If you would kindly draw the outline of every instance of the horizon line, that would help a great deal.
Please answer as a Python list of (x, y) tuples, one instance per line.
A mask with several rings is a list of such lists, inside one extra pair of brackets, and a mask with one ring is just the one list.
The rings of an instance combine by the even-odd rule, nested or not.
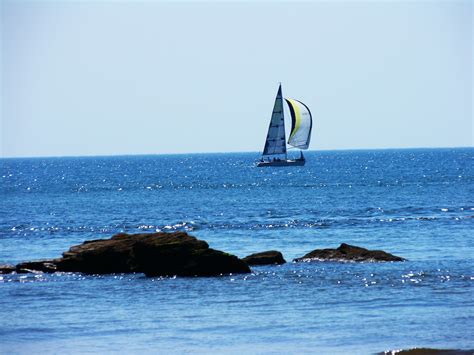
[[(225, 152), (213, 151), (193, 152), (169, 153), (132, 153), (114, 154), (68, 155), (48, 155), (40, 156), (42, 155), (34, 156), (0, 156), (0, 159), (31, 159), (54, 158), (82, 158), (105, 157), (150, 156), (165, 156), (188, 155), (220, 154), (231, 154), (254, 153), (257, 155), (261, 155), (262, 151), (227, 151)], [(396, 147), (374, 148), (343, 148), (327, 149), (307, 150), (304, 152), (317, 152), (322, 151), (326, 152), (347, 151), (364, 151), (387, 150), (416, 150), (439, 149), (465, 149), (474, 148), (474, 146), (457, 146), (435, 147)], [(295, 150), (295, 152), (300, 150)]]

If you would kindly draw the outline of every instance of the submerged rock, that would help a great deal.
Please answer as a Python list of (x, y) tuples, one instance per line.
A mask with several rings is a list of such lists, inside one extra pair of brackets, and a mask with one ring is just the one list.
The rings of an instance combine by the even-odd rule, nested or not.
[(54, 259), (50, 260), (43, 260), (27, 262), (19, 263), (21, 264), (16, 265), (16, 272), (19, 273), (42, 272), (51, 273), (57, 271), (57, 268), (56, 263), (61, 259)]
[(8, 274), (16, 271), (16, 267), (14, 265), (0, 264), (0, 274)]
[(249, 255), (242, 259), (248, 265), (263, 265), (278, 264), (282, 264), (286, 263), (281, 252), (273, 250), (257, 253)]
[(57, 271), (78, 272), (89, 274), (100, 274), (142, 272), (149, 276), (213, 276), (231, 273), (249, 273), (250, 269), (244, 262), (235, 256), (210, 248), (206, 242), (197, 239), (183, 232), (170, 233), (118, 234), (109, 239), (87, 241), (79, 245), (74, 246), (64, 253), (62, 258), (56, 259), (22, 263), (17, 265), (15, 269), (20, 272), (53, 272)]
[(412, 348), (414, 349), (398, 350), (392, 350), (379, 353), (379, 354), (384, 355), (392, 355), (396, 354), (405, 355), (471, 355), (474, 353), (474, 349), (469, 350), (449, 349), (444, 349), (422, 348)]
[(293, 259), (297, 262), (302, 261), (320, 260), (325, 261), (344, 261), (367, 262), (394, 261), (404, 261), (405, 259), (388, 253), (381, 250), (370, 250), (363, 248), (342, 243), (337, 249), (318, 249), (314, 250), (300, 258)]

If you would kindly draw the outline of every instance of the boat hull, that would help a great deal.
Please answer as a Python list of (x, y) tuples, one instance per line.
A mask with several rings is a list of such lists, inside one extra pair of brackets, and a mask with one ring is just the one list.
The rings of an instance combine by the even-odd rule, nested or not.
[(275, 167), (296, 166), (304, 166), (305, 164), (305, 160), (303, 159), (296, 159), (294, 160), (285, 160), (265, 161), (261, 161), (257, 162), (256, 166), (259, 167)]

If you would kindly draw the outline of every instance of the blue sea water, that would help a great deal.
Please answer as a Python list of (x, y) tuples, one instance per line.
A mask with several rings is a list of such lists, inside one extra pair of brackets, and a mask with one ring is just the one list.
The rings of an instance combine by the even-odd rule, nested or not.
[(343, 353), (368, 354), (390, 349), (420, 347), (474, 349), (474, 148), (308, 152), (305, 167), (254, 168), (257, 153), (58, 158), (0, 159), (0, 264), (57, 257), (71, 246), (90, 239), (107, 238), (118, 232), (143, 232), (183, 230), (209, 243), (211, 247), (242, 257), (255, 252), (277, 248), (289, 261), (317, 248), (336, 247), (343, 242), (368, 248), (381, 249), (409, 259), (402, 263), (338, 263), (334, 262), (290, 263), (280, 266), (254, 267), (251, 274), (204, 278), (147, 278), (140, 274), (96, 276), (76, 274), (50, 274), (0, 275), (0, 353), (85, 353), (89, 352), (162, 353)]

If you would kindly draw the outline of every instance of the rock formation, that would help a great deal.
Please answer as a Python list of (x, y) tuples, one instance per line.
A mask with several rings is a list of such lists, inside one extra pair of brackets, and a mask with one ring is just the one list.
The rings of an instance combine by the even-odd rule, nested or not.
[(283, 257), (282, 253), (278, 251), (270, 250), (272, 251), (267, 251), (253, 254), (249, 255), (242, 259), (248, 265), (263, 265), (278, 264), (282, 264), (287, 263)]
[(295, 262), (316, 260), (325, 261), (343, 261), (366, 262), (395, 261), (404, 261), (405, 259), (380, 250), (370, 250), (363, 248), (342, 243), (337, 249), (318, 249), (314, 250), (300, 258), (294, 259)]
[(21, 263), (11, 270), (11, 266), (5, 266), (4, 271), (29, 272), (53, 272), (57, 271), (78, 272), (89, 274), (99, 274), (120, 273), (141, 272), (148, 276), (213, 276), (232, 273), (249, 273), (250, 269), (244, 262), (235, 256), (210, 248), (206, 242), (195, 238), (183, 232), (170, 233), (118, 234), (109, 239), (87, 241), (79, 245), (74, 246), (64, 253), (62, 258)]

